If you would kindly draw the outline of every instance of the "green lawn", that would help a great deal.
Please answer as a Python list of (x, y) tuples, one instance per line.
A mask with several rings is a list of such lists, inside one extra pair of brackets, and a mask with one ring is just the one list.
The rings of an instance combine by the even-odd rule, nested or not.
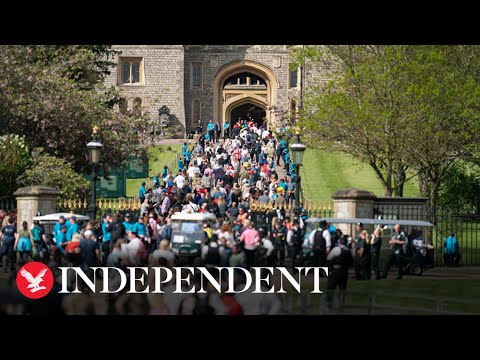
[[(478, 302), (480, 295), (480, 287), (477, 279), (431, 279), (409, 278), (407, 277), (400, 281), (394, 280), (349, 281), (349, 290), (355, 292), (375, 294), (376, 298), (376, 303), (380, 304), (407, 307), (413, 307), (430, 309), (434, 309), (438, 298), (446, 299), (442, 306), (444, 311), (459, 312), (467, 312), (480, 313), (480, 302)], [(345, 303), (352, 304), (359, 302), (365, 302), (366, 295), (352, 295)], [(471, 301), (476, 304), (467, 304)]]
[(178, 170), (175, 160), (175, 155), (179, 150), (180, 152), (183, 144), (177, 144), (175, 145), (161, 145), (153, 147), (148, 148), (149, 168), (149, 178), (145, 179), (127, 179), (126, 184), (126, 196), (129, 197), (138, 196), (138, 190), (141, 185), (142, 181), (146, 181), (148, 186), (151, 182), (152, 178), (162, 170), (163, 166), (168, 165), (171, 161), (171, 169), (174, 173)]
[[(373, 170), (369, 165), (361, 163), (347, 155), (336, 153), (332, 153), (317, 149), (307, 149), (304, 158), (304, 164), (302, 168), (302, 179), (306, 195), (310, 201), (319, 201), (323, 202), (330, 201), (333, 193), (338, 190), (353, 187), (371, 191), (378, 196), (383, 196), (384, 192), (380, 182), (377, 178)], [(419, 196), (418, 183), (416, 178), (415, 178), (406, 183), (404, 197), (414, 197)]]
[[(471, 313), (480, 314), (480, 288), (478, 277), (469, 278), (449, 278), (443, 279), (435, 278), (427, 273), (421, 277), (406, 276), (401, 280), (396, 280), (392, 278), (380, 280), (360, 281), (349, 278), (345, 305), (351, 307), (344, 309), (344, 314), (367, 314), (369, 301), (373, 301), (377, 306), (374, 311), (375, 314), (432, 314), (434, 309), (454, 313)], [(314, 294), (304, 297), (308, 309), (307, 314), (319, 314), (325, 307), (324, 303), (326, 294)], [(291, 290), (286, 297), (293, 301), (297, 314), (300, 310), (300, 296)], [(323, 291), (326, 287), (326, 280), (322, 279), (319, 287)], [(311, 285), (303, 287), (307, 293), (311, 290)], [(440, 305), (440, 310), (436, 307)]]

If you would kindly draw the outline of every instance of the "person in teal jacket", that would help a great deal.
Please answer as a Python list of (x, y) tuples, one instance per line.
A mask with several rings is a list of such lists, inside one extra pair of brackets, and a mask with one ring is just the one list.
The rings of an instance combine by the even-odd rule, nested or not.
[(143, 218), (142, 216), (139, 216), (137, 222), (132, 226), (132, 230), (131, 231), (136, 234), (137, 234), (140, 239), (144, 240), (146, 236), (146, 227), (144, 223)]
[(139, 189), (139, 193), (140, 203), (143, 203), (145, 199), (146, 191), (147, 193), (146, 187), (146, 183), (144, 180), (141, 185)]
[(60, 217), (58, 221), (55, 225), (53, 229), (53, 235), (56, 240), (57, 240), (57, 235), (59, 235), (63, 226), (67, 227), (66, 226), (66, 223), (65, 225), (66, 220), (64, 216), (60, 216)]
[(70, 226), (68, 227), (67, 234), (67, 240), (69, 243), (72, 239), (73, 234), (78, 233), (79, 231), (78, 223), (76, 221), (76, 216), (72, 215), (69, 222), (70, 222)]
[(106, 230), (111, 221), (111, 216), (108, 214), (104, 216), (103, 222), (101, 227), (102, 231), (102, 250), (105, 257), (109, 254), (110, 244), (111, 238), (111, 232)]
[(124, 219), (123, 224), (125, 228), (125, 232), (127, 233), (132, 231), (133, 223), (131, 223), (131, 218), (130, 214), (127, 213), (124, 217)]
[(65, 245), (68, 241), (67, 240), (67, 229), (66, 225), (61, 225), (61, 226), (58, 232), (55, 236), (56, 244), (61, 253), (64, 254), (65, 250)]

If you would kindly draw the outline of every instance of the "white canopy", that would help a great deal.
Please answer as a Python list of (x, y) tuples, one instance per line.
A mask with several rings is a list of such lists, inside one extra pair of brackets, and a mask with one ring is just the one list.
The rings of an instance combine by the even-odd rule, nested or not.
[(75, 214), (65, 213), (53, 213), (55, 214), (50, 214), (42, 216), (35, 216), (32, 220), (37, 220), (43, 223), (51, 222), (55, 222), (59, 220), (61, 216), (64, 216), (67, 221), (73, 216), (75, 216), (78, 222), (79, 221), (87, 221), (91, 219), (87, 216)]
[(216, 219), (215, 215), (214, 215), (210, 213), (176, 213), (171, 216), (172, 220), (183, 221), (215, 221)]

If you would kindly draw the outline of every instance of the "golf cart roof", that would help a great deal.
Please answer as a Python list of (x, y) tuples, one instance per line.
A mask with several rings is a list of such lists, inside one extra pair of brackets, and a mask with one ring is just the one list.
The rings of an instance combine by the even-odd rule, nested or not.
[(181, 221), (215, 221), (217, 217), (213, 214), (209, 213), (181, 213), (177, 212), (171, 216), (172, 220)]
[(37, 216), (33, 217), (33, 220), (37, 220), (41, 223), (50, 223), (57, 222), (60, 218), (61, 216), (65, 217), (66, 220), (69, 220), (72, 216), (76, 216), (77, 221), (87, 221), (91, 219), (87, 216), (68, 213), (53, 213), (55, 214), (50, 214), (42, 216)]
[(423, 227), (431, 227), (435, 226), (432, 223), (425, 221), (410, 220), (390, 219), (379, 219), (357, 218), (309, 218), (305, 221), (308, 223), (318, 223), (323, 220), (330, 224), (334, 223), (349, 224), (354, 224), (361, 223), (364, 225), (393, 225), (398, 224), (402, 226)]

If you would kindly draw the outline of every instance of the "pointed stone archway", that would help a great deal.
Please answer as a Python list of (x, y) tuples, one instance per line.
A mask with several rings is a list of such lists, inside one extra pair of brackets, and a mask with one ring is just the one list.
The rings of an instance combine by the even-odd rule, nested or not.
[[(232, 120), (234, 121), (238, 120), (232, 118), (232, 111), (237, 108), (243, 105), (250, 104), (258, 107), (264, 110), (266, 114), (268, 113), (267, 109), (268, 105), (265, 98), (260, 96), (254, 95), (243, 94), (231, 98), (225, 102), (223, 106), (223, 110), (224, 116), (223, 121), (231, 122)], [(268, 116), (267, 119), (268, 123)]]
[[(250, 103), (265, 110), (266, 114), (266, 121), (268, 126), (273, 126), (275, 123), (275, 114), (269, 110), (276, 106), (277, 96), (277, 91), (279, 82), (272, 69), (264, 64), (250, 60), (241, 60), (229, 63), (221, 67), (214, 76), (214, 119), (219, 120), (222, 124), (226, 121), (231, 121), (230, 117), (232, 109), (246, 103)], [(226, 87), (225, 82), (233, 76), (244, 73), (251, 74), (259, 78), (264, 86), (255, 87), (243, 86), (231, 87)]]

